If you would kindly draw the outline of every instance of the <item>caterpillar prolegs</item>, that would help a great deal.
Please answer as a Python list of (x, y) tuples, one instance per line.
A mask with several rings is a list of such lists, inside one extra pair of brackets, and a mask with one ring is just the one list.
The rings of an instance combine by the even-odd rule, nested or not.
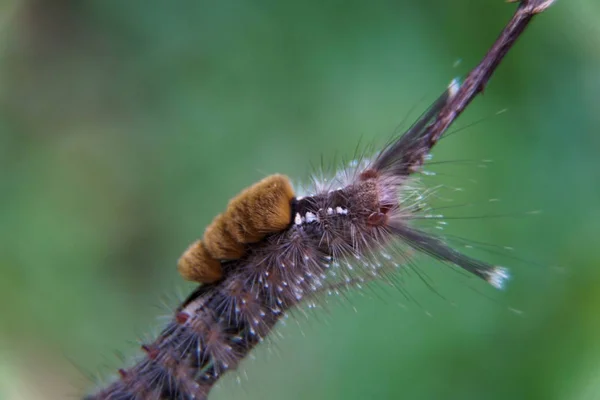
[(183, 277), (202, 283), (177, 309), (173, 317), (155, 341), (142, 346), (146, 356), (130, 368), (119, 370), (120, 379), (85, 399), (137, 400), (146, 399), (206, 399), (212, 387), (225, 372), (235, 368), (244, 357), (271, 332), (278, 320), (304, 300), (338, 285), (351, 287), (358, 282), (382, 277), (404, 266), (410, 257), (407, 248), (427, 254), (443, 262), (457, 266), (501, 289), (509, 276), (506, 269), (467, 256), (450, 247), (446, 242), (413, 226), (411, 221), (422, 212), (425, 199), (411, 184), (413, 173), (419, 170), (431, 149), (454, 120), (482, 89), (501, 60), (535, 14), (547, 8), (553, 1), (522, 1), (514, 16), (485, 58), (467, 77), (461, 86), (456, 79), (423, 115), (407, 131), (371, 159), (354, 162), (325, 183), (321, 182), (306, 196), (296, 196), (288, 179), (280, 174), (268, 177), (238, 195), (207, 229), (202, 240), (191, 245), (178, 262)]

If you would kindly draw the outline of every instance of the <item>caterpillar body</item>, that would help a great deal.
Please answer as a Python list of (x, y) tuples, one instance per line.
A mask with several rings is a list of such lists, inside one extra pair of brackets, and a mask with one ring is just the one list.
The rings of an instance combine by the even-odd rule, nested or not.
[(252, 186), (233, 199), (225, 211), (207, 228), (202, 239), (192, 244), (180, 258), (178, 268), (184, 278), (199, 282), (200, 286), (179, 306), (168, 324), (153, 342), (141, 346), (146, 355), (132, 367), (118, 370), (121, 378), (84, 399), (89, 400), (191, 400), (205, 400), (220, 377), (229, 370), (235, 369), (243, 358), (270, 333), (275, 325), (290, 309), (324, 291), (355, 287), (366, 281), (380, 278), (409, 266), (412, 249), (458, 267), (498, 288), (502, 288), (509, 275), (506, 269), (470, 257), (458, 252), (441, 239), (414, 227), (411, 221), (427, 211), (426, 195), (414, 187), (413, 174), (420, 170), (430, 151), (451, 124), (483, 89), (504, 57), (534, 17), (552, 5), (555, 0), (521, 0), (513, 16), (483, 59), (467, 76), (461, 86), (455, 80), (424, 114), (402, 135), (369, 160), (357, 161), (327, 182), (318, 182), (307, 196), (296, 196), (288, 179), (281, 175), (271, 176)]
[(423, 200), (411, 187), (412, 174), (420, 168), (432, 145), (430, 131), (440, 112), (455, 97), (459, 83), (453, 82), (445, 92), (405, 134), (387, 146), (370, 161), (364, 160), (344, 169), (327, 183), (314, 188), (312, 194), (296, 198), (287, 178), (281, 175), (268, 177), (243, 192), (231, 201), (225, 212), (216, 218), (206, 231), (202, 241), (194, 242), (181, 258), (178, 267), (182, 275), (201, 284), (177, 309), (172, 319), (154, 342), (142, 346), (146, 356), (131, 368), (119, 370), (120, 379), (93, 395), (86, 400), (205, 399), (220, 376), (237, 365), (254, 347), (266, 337), (285, 313), (305, 299), (336, 285), (351, 286), (358, 282), (381, 277), (406, 265), (409, 256), (406, 247), (428, 254), (442, 261), (459, 267), (501, 289), (508, 276), (507, 270), (466, 256), (451, 248), (442, 240), (411, 226), (411, 219), (422, 212)]

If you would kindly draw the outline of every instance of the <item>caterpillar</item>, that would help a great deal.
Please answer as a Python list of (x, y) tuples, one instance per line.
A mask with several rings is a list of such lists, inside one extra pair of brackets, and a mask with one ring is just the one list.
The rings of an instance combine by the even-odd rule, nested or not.
[(270, 176), (240, 193), (207, 228), (202, 239), (193, 243), (180, 258), (177, 268), (183, 277), (200, 284), (176, 310), (171, 320), (154, 341), (141, 346), (145, 356), (130, 368), (118, 370), (120, 378), (94, 394), (87, 396), (85, 400), (206, 399), (214, 385), (224, 373), (235, 368), (244, 357), (269, 334), (280, 319), (301, 302), (333, 287), (352, 287), (363, 282), (380, 278), (403, 268), (410, 259), (411, 249), (458, 267), (498, 288), (502, 288), (509, 277), (508, 269), (463, 255), (441, 239), (412, 225), (413, 219), (423, 213), (426, 200), (421, 192), (412, 186), (414, 173), (419, 171), (431, 149), (454, 120), (481, 90), (508, 50), (534, 16), (551, 5), (552, 0), (522, 1), (514, 16), (485, 58), (466, 78), (461, 86), (456, 79), (416, 122), (401, 136), (387, 145), (372, 158), (355, 161), (328, 180), (317, 185), (305, 196), (296, 196), (288, 178), (282, 175)]

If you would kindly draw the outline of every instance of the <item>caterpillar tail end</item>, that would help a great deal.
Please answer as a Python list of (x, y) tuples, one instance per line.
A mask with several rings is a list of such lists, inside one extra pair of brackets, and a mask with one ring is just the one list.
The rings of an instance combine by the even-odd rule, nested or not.
[(486, 281), (494, 287), (501, 290), (505, 289), (506, 284), (511, 277), (508, 269), (504, 267), (500, 266), (494, 266), (491, 270), (486, 273)]

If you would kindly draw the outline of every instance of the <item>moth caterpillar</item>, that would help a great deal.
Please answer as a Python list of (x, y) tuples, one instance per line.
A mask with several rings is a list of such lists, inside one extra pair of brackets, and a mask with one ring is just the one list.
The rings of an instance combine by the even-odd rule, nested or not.
[(279, 319), (305, 299), (339, 285), (351, 287), (358, 283), (383, 277), (391, 271), (404, 268), (410, 256), (406, 247), (425, 253), (443, 262), (457, 266), (501, 289), (509, 275), (505, 268), (472, 258), (453, 249), (441, 239), (414, 227), (410, 222), (423, 211), (424, 195), (411, 185), (412, 175), (420, 169), (430, 151), (448, 127), (482, 89), (504, 56), (534, 16), (548, 7), (553, 0), (522, 1), (512, 19), (481, 63), (468, 75), (461, 86), (456, 79), (421, 117), (402, 135), (369, 160), (355, 161), (326, 182), (319, 182), (307, 196), (295, 196), (288, 179), (280, 175), (268, 177), (236, 196), (207, 229), (202, 240), (192, 244), (180, 259), (178, 266), (181, 275), (202, 284), (176, 309), (173, 317), (155, 341), (141, 346), (146, 355), (130, 368), (119, 370), (120, 379), (85, 399), (135, 400), (148, 399), (206, 399), (213, 386), (227, 370), (234, 369), (245, 356), (270, 333)]
[(279, 174), (269, 177), (246, 190), (232, 200), (225, 212), (216, 218), (206, 231), (203, 242), (197, 242), (183, 254), (179, 266), (183, 276), (203, 283), (178, 309), (173, 319), (155, 342), (142, 347), (148, 356), (131, 369), (120, 371), (121, 379), (91, 399), (174, 399), (205, 398), (216, 380), (226, 371), (235, 367), (244, 356), (269, 333), (277, 321), (290, 309), (307, 297), (327, 287), (327, 279), (351, 285), (354, 277), (378, 277), (391, 266), (401, 268), (408, 255), (392, 243), (401, 243), (458, 266), (500, 288), (508, 275), (505, 269), (468, 257), (449, 247), (442, 240), (410, 226), (411, 217), (418, 213), (419, 201), (411, 200), (413, 193), (406, 187), (412, 172), (422, 160), (412, 159), (413, 148), (428, 132), (439, 113), (457, 93), (458, 85), (455, 81), (421, 118), (400, 138), (385, 149), (371, 161), (356, 163), (310, 195), (290, 198), (292, 192), (287, 179)]
[[(344, 178), (339, 177), (311, 196), (296, 198), (288, 178), (282, 175), (272, 175), (253, 185), (231, 200), (225, 212), (217, 216), (206, 230), (203, 240), (194, 242), (180, 258), (178, 268), (183, 277), (201, 283), (211, 283), (223, 278), (221, 263), (242, 259), (254, 258), (257, 253), (262, 258), (283, 268), (288, 264), (299, 273), (320, 276), (334, 263), (351, 263), (366, 257), (377, 258), (377, 251), (381, 251), (392, 241), (399, 240), (444, 261), (452, 263), (499, 287), (508, 275), (505, 269), (474, 260), (446, 246), (443, 241), (408, 226), (415, 206), (408, 201), (402, 191), (409, 176), (423, 160), (407, 160), (413, 153), (411, 148), (418, 140), (430, 122), (458, 89), (458, 82), (453, 82), (449, 88), (431, 108), (406, 134), (379, 154), (372, 163), (364, 163), (363, 168), (354, 168), (352, 172), (344, 170)], [(277, 266), (268, 264), (265, 270), (275, 286), (290, 288), (293, 282), (277, 281)], [(264, 241), (271, 244), (266, 252), (260, 250)], [(287, 234), (273, 238), (268, 235), (282, 232)], [(252, 260), (250, 264), (260, 264), (258, 260)], [(377, 265), (386, 261), (376, 260)], [(367, 269), (374, 266), (367, 262)], [(303, 294), (307, 288), (299, 288)]]

